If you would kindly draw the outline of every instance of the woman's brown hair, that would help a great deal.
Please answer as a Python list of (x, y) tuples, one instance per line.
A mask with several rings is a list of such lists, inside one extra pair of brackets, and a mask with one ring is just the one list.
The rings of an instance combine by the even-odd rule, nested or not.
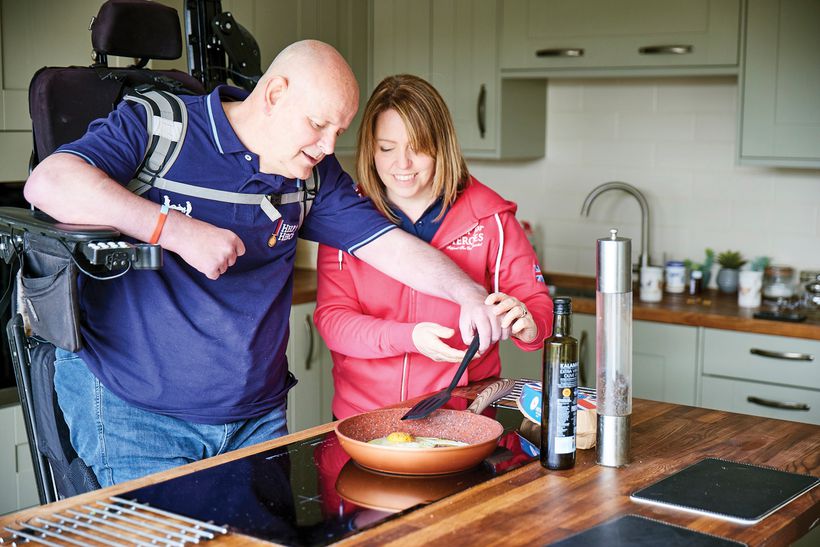
[(382, 112), (392, 109), (396, 111), (406, 127), (411, 147), (415, 152), (429, 155), (436, 162), (432, 185), (433, 195), (443, 198), (442, 212), (438, 218), (453, 204), (459, 193), (468, 183), (469, 174), (459, 146), (455, 129), (448, 109), (443, 99), (433, 86), (423, 79), (413, 75), (402, 74), (387, 77), (380, 82), (371, 95), (365, 108), (358, 135), (357, 164), (358, 183), (362, 193), (370, 197), (377, 209), (395, 222), (399, 222), (388, 206), (385, 187), (380, 179), (375, 166), (376, 139), (375, 132), (377, 119)]

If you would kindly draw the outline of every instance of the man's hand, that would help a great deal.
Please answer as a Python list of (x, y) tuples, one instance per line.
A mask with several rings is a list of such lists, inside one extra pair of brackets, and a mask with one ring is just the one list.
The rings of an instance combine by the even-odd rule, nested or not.
[(476, 298), (461, 299), (461, 308), (459, 320), (460, 330), (464, 343), (469, 345), (475, 335), (479, 336), (480, 341), (479, 352), (483, 353), (493, 344), (499, 341), (502, 335), (502, 330), (499, 318), (493, 311), (492, 307), (484, 304), (485, 296), (477, 291)]
[(176, 211), (171, 211), (165, 228), (160, 238), (159, 243), (162, 247), (177, 254), (187, 263), (210, 279), (215, 280), (235, 264), (237, 258), (245, 253), (245, 247), (242, 241), (235, 233), (189, 217)]
[(456, 350), (441, 340), (448, 339), (452, 337), (454, 333), (453, 329), (431, 322), (423, 322), (417, 324), (412, 331), (412, 340), (419, 353), (437, 362), (445, 362), (456, 363), (461, 361), (465, 354), (465, 350)]
[(529, 343), (535, 340), (538, 333), (538, 329), (532, 316), (522, 302), (516, 298), (512, 297), (500, 292), (490, 294), (486, 299), (485, 304), (493, 306), (493, 311), (497, 316), (501, 318), (502, 338), (506, 339), (511, 335), (525, 343)]

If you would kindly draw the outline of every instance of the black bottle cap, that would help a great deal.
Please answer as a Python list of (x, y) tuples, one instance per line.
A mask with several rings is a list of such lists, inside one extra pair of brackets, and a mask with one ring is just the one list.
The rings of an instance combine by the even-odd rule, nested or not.
[(554, 309), (554, 313), (560, 315), (570, 315), (572, 312), (571, 297), (558, 297), (553, 299)]

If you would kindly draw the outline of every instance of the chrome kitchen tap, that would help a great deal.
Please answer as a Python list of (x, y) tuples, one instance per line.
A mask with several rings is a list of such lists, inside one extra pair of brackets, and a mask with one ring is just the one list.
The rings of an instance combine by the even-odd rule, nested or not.
[(643, 267), (649, 265), (649, 250), (650, 246), (649, 227), (650, 216), (648, 203), (644, 195), (636, 188), (628, 183), (617, 181), (602, 184), (593, 189), (586, 197), (581, 209), (581, 215), (588, 216), (592, 204), (595, 199), (603, 193), (612, 190), (622, 190), (630, 194), (638, 201), (641, 211), (641, 238), (639, 262), (638, 266)]

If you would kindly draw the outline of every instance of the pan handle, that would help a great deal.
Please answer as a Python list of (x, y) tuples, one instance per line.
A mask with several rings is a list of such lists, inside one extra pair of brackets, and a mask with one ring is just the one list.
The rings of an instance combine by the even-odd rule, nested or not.
[(494, 402), (512, 392), (515, 386), (515, 379), (500, 379), (492, 383), (479, 393), (467, 410), (475, 414), (479, 414)]

